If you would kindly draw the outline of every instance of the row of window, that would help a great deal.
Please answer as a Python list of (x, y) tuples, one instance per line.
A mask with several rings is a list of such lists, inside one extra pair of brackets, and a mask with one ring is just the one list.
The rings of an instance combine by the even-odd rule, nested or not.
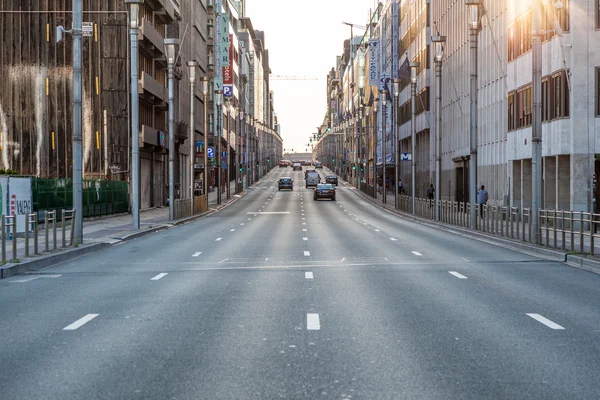
[(144, 52), (140, 50), (139, 57), (139, 75), (141, 76), (143, 71), (144, 72), (151, 76), (164, 86), (168, 85), (167, 84), (167, 71), (163, 68), (159, 67), (153, 68), (154, 60), (148, 55)]
[[(551, 121), (557, 119), (569, 117), (570, 107), (570, 93), (568, 85), (567, 71), (563, 70), (542, 78), (542, 122)], [(529, 84), (519, 89), (508, 93), (508, 131), (531, 126), (532, 122), (532, 111), (533, 107), (532, 88), (532, 84)]]
[[(430, 111), (430, 95), (429, 87), (427, 87), (416, 95), (416, 115), (418, 115), (425, 111)], [(403, 125), (411, 120), (412, 112), (412, 104), (410, 99), (406, 102), (398, 107), (398, 115), (397, 119), (399, 125)]]
[(139, 112), (140, 126), (145, 125), (153, 128), (160, 131), (166, 131), (166, 123), (165, 121), (166, 115), (164, 111), (156, 108), (149, 104), (143, 101), (139, 101)]
[[(532, 11), (530, 11), (520, 17), (508, 27), (508, 61), (510, 62), (532, 49)], [(555, 20), (554, 9), (551, 3), (542, 5), (543, 12), (542, 23), (542, 30), (548, 33), (542, 36), (542, 41), (547, 41), (556, 35), (553, 21)], [(569, 0), (563, 1), (563, 9), (556, 12), (556, 17), (562, 31), (569, 31)], [(597, 4), (600, 0), (596, 0)]]

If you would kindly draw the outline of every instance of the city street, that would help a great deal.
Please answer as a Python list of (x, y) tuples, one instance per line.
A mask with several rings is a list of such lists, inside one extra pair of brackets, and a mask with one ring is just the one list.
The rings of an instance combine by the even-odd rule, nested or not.
[[(109, 247), (42, 271), (0, 280), (0, 373), (0, 398), (5, 399), (370, 399), (596, 399), (600, 390), (600, 276), (592, 273), (402, 219), (364, 199), (347, 186), (337, 188), (336, 201), (314, 200), (312, 190), (304, 187), (304, 172), (277, 167), (238, 201), (203, 219)], [(277, 178), (289, 175), (294, 181), (294, 191), (277, 191)]]

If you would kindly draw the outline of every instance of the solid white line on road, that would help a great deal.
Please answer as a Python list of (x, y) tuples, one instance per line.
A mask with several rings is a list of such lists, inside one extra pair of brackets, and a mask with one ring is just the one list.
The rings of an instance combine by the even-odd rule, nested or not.
[(319, 314), (313, 313), (308, 313), (307, 316), (307, 330), (320, 330), (320, 327)]
[(305, 279), (314, 279), (314, 277), (313, 272), (305, 272)]
[(99, 314), (87, 314), (87, 315), (83, 317), (69, 325), (62, 329), (65, 330), (75, 330), (82, 326), (93, 319), (97, 317)]
[(215, 240), (216, 241), (220, 241), (223, 239), (220, 237)]
[(564, 330), (565, 328), (546, 318), (539, 314), (533, 313), (527, 313), (528, 316), (534, 319), (552, 329), (557, 330)]
[(152, 280), (159, 280), (168, 274), (169, 273), (161, 273), (157, 275), (154, 277), (150, 279)]
[(228, 260), (230, 259), (228, 258), (222, 260), (218, 263), (223, 263)]
[(397, 241), (397, 239), (392, 237), (388, 238), (392, 241)]
[(304, 256), (310, 256), (310, 252), (308, 251), (304, 251)]
[(309, 239), (307, 237), (303, 237), (303, 240), (306, 241)]
[(413, 254), (417, 256), (422, 256), (422, 254), (416, 251), (412, 251)]
[(197, 257), (203, 253), (201, 252), (197, 252), (193, 254), (192, 257)]
[(234, 232), (236, 230), (234, 229), (230, 229), (230, 232)]
[(467, 277), (455, 271), (449, 271), (450, 274), (460, 279), (468, 279)]
[(40, 278), (37, 276), (35, 277), (30, 277), (21, 279), (17, 279), (9, 280), (10, 283), (24, 283), (29, 282)]

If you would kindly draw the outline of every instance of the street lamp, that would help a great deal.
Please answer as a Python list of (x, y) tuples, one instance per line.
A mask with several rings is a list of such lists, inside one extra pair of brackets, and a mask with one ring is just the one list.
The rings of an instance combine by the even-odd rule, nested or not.
[(169, 161), (168, 169), (169, 171), (169, 219), (174, 221), (174, 150), (175, 152), (174, 135), (175, 126), (174, 119), (174, 68), (176, 60), (176, 46), (179, 42), (178, 39), (164, 39), (164, 51), (166, 56), (168, 69), (168, 102), (169, 106), (168, 115), (169, 145), (168, 153)]
[(442, 121), (441, 108), (441, 83), (442, 69), (443, 47), (446, 40), (446, 36), (432, 36), (431, 41), (434, 45), (434, 51), (436, 86), (436, 102), (435, 147), (435, 160), (436, 164), (435, 169), (435, 218), (438, 222), (440, 219), (440, 203), (441, 165), (441, 125)]
[(370, 133), (370, 128), (369, 124), (371, 119), (371, 106), (368, 102), (365, 107), (366, 116), (365, 131), (364, 129), (365, 135), (365, 148), (363, 152), (364, 157), (362, 158), (366, 159), (365, 166), (365, 171), (364, 177), (366, 185), (365, 184), (365, 188), (368, 194), (369, 179), (370, 175), (368, 159), (370, 158), (370, 151), (369, 147), (370, 139), (369, 141)]
[(190, 159), (189, 168), (190, 180), (189, 185), (191, 202), (190, 203), (191, 215), (194, 215), (194, 183), (195, 167), (194, 167), (196, 158), (195, 155), (195, 117), (194, 113), (195, 95), (196, 67), (198, 66), (198, 62), (194, 61), (188, 61), (187, 65), (189, 70), (190, 86), (190, 122), (189, 141)]
[(230, 110), (231, 98), (228, 96), (224, 96), (224, 103), (227, 113), (227, 125), (226, 127), (227, 131), (226, 142), (227, 142), (225, 151), (226, 163), (226, 169), (225, 173), (226, 183), (226, 198), (230, 200), (230, 173), (231, 169), (230, 162)]
[(373, 107), (374, 113), (373, 136), (373, 180), (374, 178), (373, 185), (373, 197), (377, 200), (377, 187), (378, 183), (377, 170), (377, 161), (378, 139), (378, 126), (379, 122), (378, 115), (378, 109), (379, 97), (374, 98)]
[(481, 0), (465, 0), (465, 4), (468, 9), (468, 20), (470, 51), (470, 148), (469, 171), (469, 186), (470, 218), (470, 229), (476, 229), (476, 222), (477, 170), (477, 113), (478, 109), (477, 104), (477, 98), (478, 94), (477, 87), (478, 74), (477, 69), (477, 57), (479, 18), (479, 7), (482, 3)]
[(415, 204), (416, 182), (416, 132), (416, 94), (417, 72), (420, 67), (420, 62), (412, 62), (409, 64), (411, 72), (411, 129), (411, 193), (411, 200), (412, 214), (415, 215)]
[(387, 203), (387, 189), (386, 185), (387, 177), (387, 139), (387, 99), (388, 93), (387, 89), (384, 89), (382, 99), (382, 118), (383, 122), (382, 137), (382, 175), (383, 179), (382, 183), (383, 188), (382, 203)]
[(243, 108), (239, 106), (238, 111), (240, 126), (244, 140), (243, 141), (243, 145), (240, 149), (241, 153), (239, 156), (242, 164), (242, 172), (241, 176), (242, 184), (242, 192), (244, 188), (244, 178), (247, 177), (247, 130), (245, 124), (245, 112)]
[(215, 158), (217, 166), (217, 204), (221, 204), (221, 121), (222, 111), (221, 106), (223, 97), (222, 90), (215, 90), (215, 99), (217, 106), (217, 129), (216, 133), (215, 138), (217, 142), (217, 146)]
[(204, 76), (202, 79), (203, 107), (204, 116), (203, 116), (204, 148), (204, 159), (203, 182), (203, 190), (202, 194), (206, 196), (208, 195), (208, 138), (207, 115), (207, 107), (208, 85), (208, 77)]
[(399, 164), (398, 141), (398, 133), (397, 112), (399, 93), (400, 89), (399, 88), (400, 82), (399, 78), (395, 78), (393, 82), (394, 94), (393, 101), (394, 99), (393, 112), (393, 138), (394, 140), (392, 148), (394, 150), (395, 162), (395, 187), (394, 191), (395, 207), (397, 209), (399, 208), (398, 193), (397, 189), (399, 184)]
[[(542, 79), (542, 27), (541, 25), (543, 13), (542, 5), (540, 0), (533, 1), (532, 20), (532, 141), (532, 196), (531, 219), (531, 242), (535, 244), (540, 244), (539, 217), (539, 210), (541, 206), (542, 196), (542, 106), (542, 95), (541, 91)], [(561, 3), (556, 2), (555, 8), (563, 7)]]

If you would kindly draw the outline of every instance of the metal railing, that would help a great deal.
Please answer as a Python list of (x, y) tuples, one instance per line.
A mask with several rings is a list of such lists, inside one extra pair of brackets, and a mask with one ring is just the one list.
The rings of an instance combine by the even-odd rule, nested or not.
[[(19, 258), (19, 252), (25, 259), (31, 255), (36, 255), (40, 254), (39, 247), (39, 222), (37, 213), (25, 214), (24, 224), (22, 234), (19, 234), (17, 230), (17, 216), (12, 215), (10, 216), (5, 215), (1, 216), (1, 233), (2, 263), (9, 261), (17, 261)], [(48, 252), (57, 249), (57, 219), (55, 211), (46, 211), (44, 214), (44, 235), (45, 247), (44, 251)], [(70, 229), (68, 246), (73, 246), (74, 242), (74, 231), (72, 228), (74, 219), (76, 214), (75, 210), (62, 210), (62, 249), (67, 247), (66, 231)], [(7, 240), (11, 240), (12, 253), (11, 258), (7, 258), (6, 244)], [(50, 247), (50, 225), (52, 225), (53, 241), (52, 250)], [(24, 240), (20, 251), (17, 243), (20, 236)]]
[[(208, 210), (208, 199), (206, 195), (201, 196), (195, 196), (192, 201), (190, 198), (184, 199), (176, 199), (174, 202), (174, 219), (176, 220), (189, 217), (195, 215), (202, 213)], [(191, 210), (192, 202), (193, 201), (193, 215)]]

